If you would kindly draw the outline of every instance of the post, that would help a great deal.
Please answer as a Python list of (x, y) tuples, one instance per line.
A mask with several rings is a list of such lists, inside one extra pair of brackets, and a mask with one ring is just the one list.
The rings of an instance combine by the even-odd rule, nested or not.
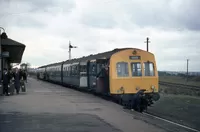
[(69, 40), (69, 60), (71, 60), (71, 42)]
[[(3, 56), (2, 56), (2, 43), (1, 43), (2, 38), (5, 39), (7, 38), (7, 36), (5, 32), (5, 29), (3, 27), (0, 27), (0, 79), (2, 78), (2, 75), (3, 75)], [(1, 34), (1, 28), (3, 30), (3, 33)], [(3, 37), (1, 38), (1, 37)]]
[(149, 44), (150, 42), (148, 37), (147, 37), (145, 42), (147, 45), (147, 53), (149, 50)]
[(2, 73), (3, 75), (2, 68), (2, 49), (1, 36), (1, 27), (0, 30), (0, 81), (2, 78)]
[[(0, 30), (0, 55), (1, 55), (1, 28)], [(1, 72), (2, 72), (2, 71), (1, 58), (2, 56), (0, 56), (0, 71)], [(1, 74), (0, 72), (1, 75), (3, 74)]]
[(187, 59), (187, 77), (186, 81), (188, 82), (188, 69), (189, 63), (189, 59)]
[(3, 87), (1, 83), (2, 77), (2, 72), (3, 74), (2, 69), (2, 62), (1, 64), (2, 60), (1, 45), (1, 27), (0, 30), (0, 96), (3, 95)]
[(77, 46), (72, 46), (70, 40), (69, 43), (69, 61), (71, 58), (71, 49), (73, 48), (77, 48)]

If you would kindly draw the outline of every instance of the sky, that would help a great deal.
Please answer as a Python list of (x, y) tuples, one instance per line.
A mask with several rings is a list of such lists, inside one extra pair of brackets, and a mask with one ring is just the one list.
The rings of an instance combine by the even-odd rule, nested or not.
[(146, 50), (146, 46), (145, 41), (146, 37), (150, 37), (149, 51), (153, 53), (155, 56), (157, 63), (158, 70), (182, 71), (186, 71), (186, 60), (189, 59), (189, 71), (200, 71), (200, 7), (200, 0), (115, 0), (28, 0), (0, 0), (0, 26), (5, 28), (8, 37), (26, 45), (23, 57), (22, 62), (28, 62), (33, 66), (40, 66), (51, 63), (67, 60), (68, 58), (68, 45), (70, 40), (73, 45), (79, 47), (76, 49), (72, 49), (72, 58), (75, 58), (111, 50), (118, 48), (131, 47)]

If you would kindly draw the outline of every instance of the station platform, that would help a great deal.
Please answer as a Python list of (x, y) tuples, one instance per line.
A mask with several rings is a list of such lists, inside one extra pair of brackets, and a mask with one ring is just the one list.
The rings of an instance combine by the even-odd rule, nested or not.
[(136, 118), (137, 114), (132, 115), (124, 111), (122, 107), (117, 104), (100, 98), (91, 94), (81, 92), (68, 88), (46, 82), (32, 78), (28, 78), (27, 89), (27, 93), (21, 93), (18, 95), (15, 94), (11, 96), (0, 96), (0, 132), (66, 132), (135, 132), (157, 132), (155, 131), (163, 132), (163, 129), (156, 126), (143, 121)]

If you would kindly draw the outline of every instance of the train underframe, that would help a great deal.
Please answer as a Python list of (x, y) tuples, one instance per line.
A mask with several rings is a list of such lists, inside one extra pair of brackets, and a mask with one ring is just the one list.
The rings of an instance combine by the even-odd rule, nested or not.
[(139, 91), (135, 94), (121, 94), (113, 95), (113, 96), (118, 103), (122, 105), (125, 109), (134, 109), (135, 111), (142, 112), (145, 110), (147, 110), (147, 107), (152, 105), (154, 102), (159, 100), (160, 98), (160, 96), (158, 92), (145, 93), (145, 90), (141, 90)]

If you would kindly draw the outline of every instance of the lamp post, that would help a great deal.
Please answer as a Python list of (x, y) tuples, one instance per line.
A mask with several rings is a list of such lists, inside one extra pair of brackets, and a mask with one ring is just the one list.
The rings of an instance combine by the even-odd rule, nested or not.
[[(2, 78), (2, 62), (1, 64), (2, 61), (1, 56), (2, 58), (1, 53), (1, 29), (5, 32), (4, 28), (0, 27), (0, 82)], [(3, 95), (3, 88), (1, 84), (0, 87), (0, 95)]]
[(0, 75), (1, 77), (0, 78), (2, 78), (2, 53), (1, 48), (2, 50), (1, 44), (2, 46), (1, 41), (1, 37), (2, 39), (1, 35), (1, 31), (2, 29), (4, 33), (5, 31), (5, 29), (1, 27), (0, 28)]
[[(2, 51), (2, 46), (1, 39), (7, 39), (7, 34), (6, 36), (5, 29), (2, 27), (0, 27), (0, 82), (2, 80), (3, 74), (2, 69), (3, 71), (3, 62), (2, 64), (3, 60), (2, 62), (3, 58)], [(1, 84), (0, 85), (0, 95), (4, 94), (3, 93), (3, 88)], [(1, 35), (1, 30), (3, 30), (3, 32)]]
[[(2, 78), (3, 71), (2, 73), (3, 67), (3, 60), (2, 49), (2, 45), (1, 40), (3, 39), (7, 39), (7, 34), (5, 33), (5, 29), (2, 27), (0, 27), (0, 75), (1, 77), (0, 78)], [(1, 35), (1, 28), (3, 31)]]

